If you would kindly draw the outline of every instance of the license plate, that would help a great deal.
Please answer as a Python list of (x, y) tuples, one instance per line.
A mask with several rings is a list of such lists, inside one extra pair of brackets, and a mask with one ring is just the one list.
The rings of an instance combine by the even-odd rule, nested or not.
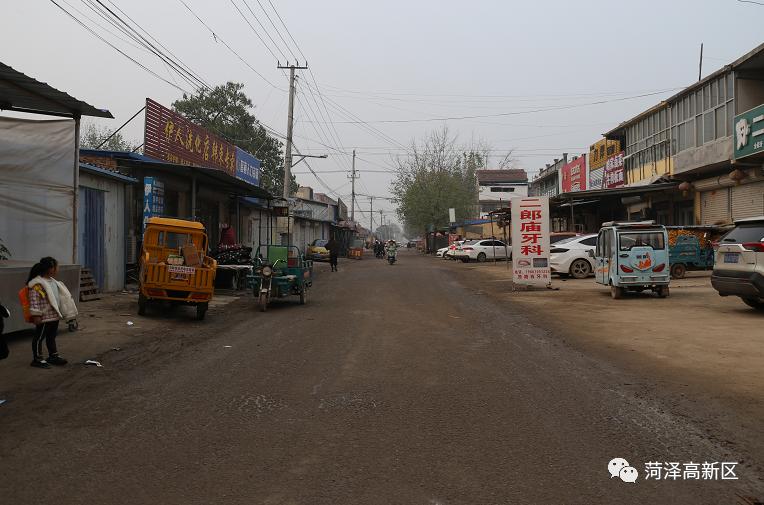
[(739, 253), (724, 253), (724, 263), (738, 263), (739, 261)]

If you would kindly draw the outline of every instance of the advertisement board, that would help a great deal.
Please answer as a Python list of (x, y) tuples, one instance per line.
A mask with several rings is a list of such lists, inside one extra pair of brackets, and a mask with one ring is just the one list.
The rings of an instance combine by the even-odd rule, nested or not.
[(164, 184), (153, 177), (144, 177), (143, 219), (143, 230), (144, 232), (149, 218), (153, 216), (160, 216), (164, 214)]
[(237, 166), (236, 161), (236, 147), (218, 136), (195, 124), (181, 115), (148, 98), (146, 102), (144, 142), (144, 155), (174, 164), (195, 166), (222, 170), (232, 176), (236, 175)]
[(608, 159), (605, 166), (603, 178), (603, 188), (610, 189), (621, 187), (625, 185), (624, 160), (624, 153), (622, 150), (621, 152), (609, 158)]
[(513, 281), (516, 285), (537, 286), (548, 286), (551, 281), (551, 274), (549, 264), (550, 238), (550, 224), (549, 201), (548, 197), (534, 197), (514, 198), (511, 202), (511, 232), (513, 275)]
[(588, 190), (588, 182), (586, 162), (586, 155), (583, 155), (566, 164), (560, 170), (560, 177), (562, 193), (565, 193)]
[(764, 104), (756, 107), (734, 117), (732, 126), (733, 130), (733, 135), (734, 159), (740, 159), (758, 153), (764, 152)]
[(591, 145), (589, 153), (589, 170), (595, 170), (604, 167), (608, 158), (621, 151), (620, 143), (618, 140), (606, 139), (603, 138)]
[(589, 172), (589, 189), (601, 189), (603, 186), (604, 171), (604, 167), (592, 170), (590, 167)]
[(260, 172), (261, 162), (246, 151), (236, 147), (236, 168), (235, 177), (256, 186), (259, 186), (260, 180)]

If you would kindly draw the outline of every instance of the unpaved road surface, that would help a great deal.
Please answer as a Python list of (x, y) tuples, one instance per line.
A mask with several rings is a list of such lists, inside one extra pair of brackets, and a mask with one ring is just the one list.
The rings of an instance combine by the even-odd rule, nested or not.
[[(161, 336), (147, 332), (122, 351), (102, 355), (103, 370), (75, 365), (26, 390), (13, 392), (11, 400), (0, 407), (0, 502), (12, 504), (543, 504), (734, 504), (737, 494), (764, 497), (759, 464), (743, 445), (719, 445), (692, 417), (676, 415), (660, 395), (633, 387), (641, 380), (605, 361), (576, 351), (517, 307), (487, 295), (486, 283), (405, 250), (394, 267), (370, 258), (341, 264), (341, 272), (320, 274), (308, 305), (279, 304), (264, 315), (247, 298), (210, 313), (205, 323), (178, 320)], [(737, 481), (644, 480), (644, 463), (649, 461), (674, 462), (739, 461)], [(606, 465), (614, 457), (626, 458), (641, 473), (635, 484), (609, 478)], [(709, 418), (711, 413), (698, 411), (697, 417)]]

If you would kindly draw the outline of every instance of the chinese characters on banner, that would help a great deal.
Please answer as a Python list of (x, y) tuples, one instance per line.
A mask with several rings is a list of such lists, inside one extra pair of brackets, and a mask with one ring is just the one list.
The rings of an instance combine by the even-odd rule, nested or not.
[(549, 226), (550, 220), (548, 197), (529, 197), (525, 198), (512, 198), (511, 203), (511, 232), (513, 275), (513, 282), (518, 285), (537, 286), (546, 286), (550, 284), (551, 276), (549, 264), (550, 234)]
[(562, 193), (581, 191), (588, 189), (587, 184), (586, 155), (582, 155), (564, 166), (560, 169), (561, 179)]
[(246, 151), (236, 147), (236, 178), (244, 181), (256, 186), (259, 186), (260, 178), (260, 170), (261, 162)]
[(146, 116), (144, 140), (144, 151), (145, 155), (174, 164), (196, 166), (222, 170), (232, 176), (236, 175), (237, 166), (236, 159), (236, 147), (178, 114), (147, 98), (146, 103)]
[(606, 163), (603, 179), (603, 188), (608, 189), (616, 188), (624, 186), (625, 182), (624, 177), (624, 153), (622, 150), (621, 152), (609, 158)]
[(160, 216), (164, 214), (164, 184), (153, 177), (144, 177), (143, 221), (143, 230), (144, 232), (149, 218), (153, 216)]

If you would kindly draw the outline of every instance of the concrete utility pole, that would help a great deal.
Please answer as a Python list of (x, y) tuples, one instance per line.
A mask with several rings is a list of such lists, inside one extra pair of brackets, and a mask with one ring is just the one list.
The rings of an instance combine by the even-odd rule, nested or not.
[(374, 234), (373, 219), (373, 199), (374, 199), (371, 195), (370, 198), (370, 231), (372, 235)]
[(355, 167), (356, 152), (354, 148), (352, 156), (352, 171), (350, 176), (351, 180), (351, 221), (356, 221), (354, 220), (355, 200), (355, 181), (358, 176)]
[(294, 108), (295, 84), (295, 70), (299, 70), (308, 69), (307, 65), (303, 66), (299, 66), (299, 62), (295, 65), (289, 65), (287, 61), (287, 66), (277, 65), (278, 69), (290, 69), (290, 83), (288, 109), (288, 116), (287, 135), (285, 152), (284, 173), (283, 197), (287, 199), (290, 195), (291, 172), (292, 164), (292, 146), (293, 130)]

